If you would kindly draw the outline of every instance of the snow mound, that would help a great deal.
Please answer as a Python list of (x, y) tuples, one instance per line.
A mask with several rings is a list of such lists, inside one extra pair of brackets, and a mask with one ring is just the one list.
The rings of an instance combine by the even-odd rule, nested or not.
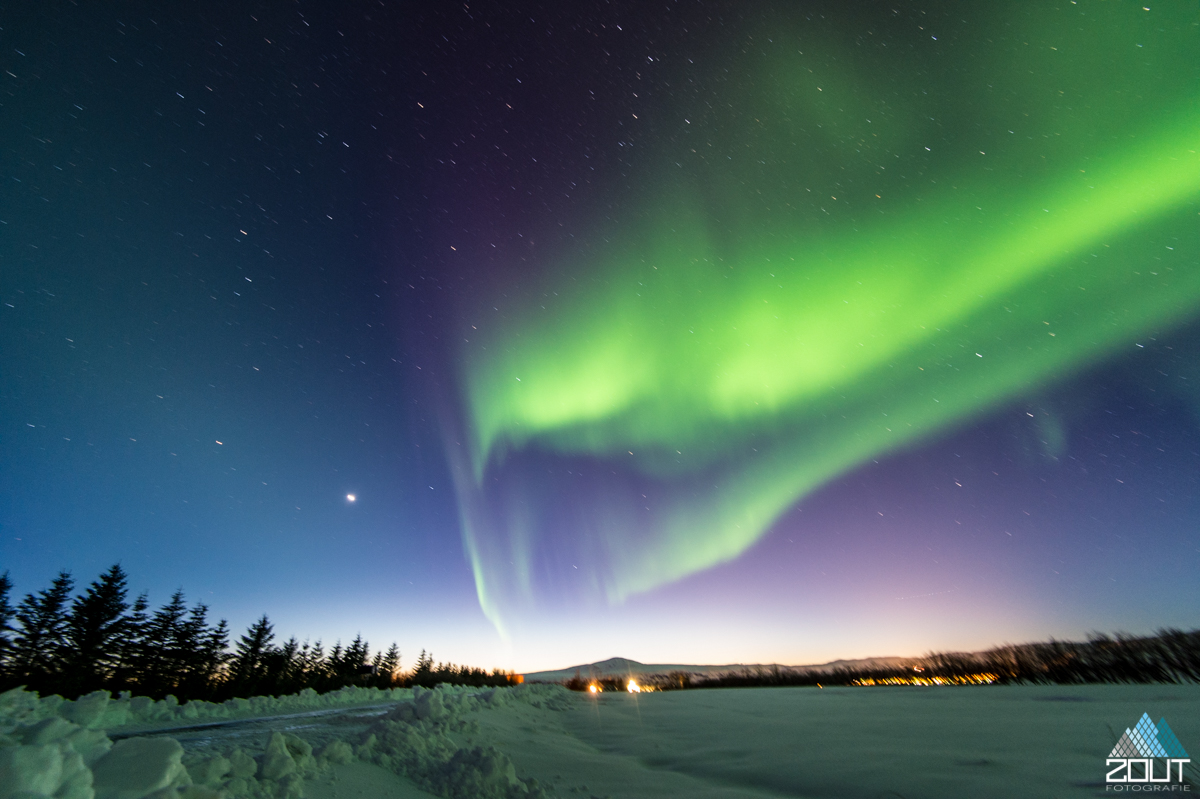
[(183, 749), (179, 742), (169, 738), (132, 738), (120, 741), (92, 768), (96, 799), (136, 799), (176, 787), (185, 787), (190, 781), (182, 761)]
[(572, 704), (569, 692), (560, 686), (544, 685), (500, 688), (474, 693), (456, 692), (441, 686), (433, 690), (413, 689), (413, 699), (400, 704), (363, 734), (354, 752), (360, 759), (377, 764), (404, 776), (428, 791), (454, 799), (540, 799), (549, 796), (535, 779), (519, 779), (510, 758), (494, 747), (458, 747), (448, 736), (452, 733), (478, 733), (478, 722), (461, 718), (470, 711), (503, 706), (510, 702), (525, 702), (537, 707), (564, 709)]
[[(144, 697), (117, 697), (99, 691), (70, 702), (56, 696), (41, 698), (19, 689), (0, 694), (0, 799), (302, 799), (305, 783), (331, 767), (359, 759), (380, 765), (434, 793), (453, 799), (544, 799), (548, 795), (536, 780), (521, 780), (508, 756), (492, 746), (459, 747), (450, 735), (479, 733), (478, 721), (463, 718), (469, 712), (525, 703), (537, 708), (564, 709), (572, 705), (570, 694), (559, 685), (533, 685), (480, 691), (442, 685), (435, 689), (347, 689), (322, 696), (310, 691), (282, 698), (259, 697), (216, 704), (193, 701), (181, 706), (171, 697), (157, 702)], [(105, 730), (189, 720), (267, 717), (316, 708), (332, 708), (390, 700), (397, 704), (356, 741), (331, 740), (315, 753), (312, 745), (298, 736), (282, 732), (271, 733), (262, 751), (253, 754), (239, 747), (205, 756), (187, 756), (181, 743), (163, 736), (126, 737), (114, 743)]]
[(92, 764), (106, 757), (113, 744), (102, 732), (88, 731), (57, 716), (24, 724), (5, 723), (0, 718), (0, 799), (14, 798), (55, 797), (59, 799), (94, 799)]
[(341, 741), (326, 746), (322, 757), (314, 757), (311, 745), (296, 736), (274, 733), (261, 754), (254, 756), (240, 749), (193, 764), (191, 772), (184, 762), (184, 750), (178, 741), (167, 737), (134, 737), (113, 743), (102, 731), (90, 730), (57, 716), (28, 723), (4, 724), (0, 736), (0, 799), (223, 799), (253, 798), (298, 799), (303, 796), (303, 779), (318, 774), (328, 764), (347, 761), (351, 745)]

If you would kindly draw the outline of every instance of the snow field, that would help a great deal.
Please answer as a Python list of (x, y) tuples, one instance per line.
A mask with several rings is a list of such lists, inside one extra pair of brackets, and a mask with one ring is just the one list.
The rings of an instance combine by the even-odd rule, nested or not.
[[(1106, 759), (1123, 730), (1148, 712), (1154, 720), (1165, 717), (1188, 752), (1200, 762), (1200, 685), (1190, 684), (788, 688), (713, 689), (629, 695), (603, 694), (591, 709), (580, 708), (560, 716), (565, 734), (618, 762), (626, 761), (653, 774), (683, 774), (712, 789), (720, 787), (771, 796), (877, 799), (881, 797), (972, 799), (1063, 799), (1106, 795)], [(639, 795), (592, 779), (588, 786), (616, 796)], [(1188, 775), (1193, 795), (1200, 784), (1194, 761)]]
[[(557, 686), (402, 691), (387, 707), (318, 716), (294, 713), (312, 707), (313, 698), (255, 699), (236, 710), (258, 709), (256, 720), (190, 731), (181, 728), (178, 706), (138, 703), (142, 720), (109, 730), (89, 727), (108, 719), (109, 706), (93, 697), (72, 704), (14, 691), (0, 695), (0, 799), (427, 799), (433, 795), (455, 799), (644, 799), (762, 799), (783, 796), (831, 799), (1056, 797), (1105, 796), (1105, 760), (1120, 732), (1144, 714), (1168, 719), (1183, 746), (1196, 756), (1200, 747), (1200, 684), (1137, 685), (715, 689), (641, 694), (574, 695)], [(378, 702), (380, 692), (363, 691), (320, 700), (326, 704)], [(1186, 774), (1195, 793), (1198, 773), (1189, 765)]]

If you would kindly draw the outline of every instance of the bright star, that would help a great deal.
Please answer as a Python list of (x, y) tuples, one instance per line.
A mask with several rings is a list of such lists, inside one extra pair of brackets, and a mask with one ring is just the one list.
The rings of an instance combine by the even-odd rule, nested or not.
[(347, 501), (352, 503), (356, 501), (356, 495), (354, 494), (347, 494), (346, 497)]

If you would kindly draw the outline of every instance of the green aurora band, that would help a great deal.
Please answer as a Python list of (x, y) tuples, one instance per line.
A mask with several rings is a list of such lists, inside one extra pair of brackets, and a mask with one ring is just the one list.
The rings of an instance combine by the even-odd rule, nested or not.
[[(463, 404), (469, 413), (462, 445), (451, 448), (466, 544), (483, 609), (498, 627), (568, 589), (555, 570), (569, 569), (570, 590), (613, 603), (739, 556), (806, 493), (868, 459), (926, 440), (1133, 346), (1136, 338), (1192, 319), (1200, 305), (1200, 36), (1193, 2), (1162, 13), (1107, 2), (1031, 12), (994, 43), (983, 19), (956, 40), (961, 75), (923, 94), (912, 75), (931, 74), (924, 49), (902, 58), (878, 47), (851, 67), (836, 48), (803, 47), (803, 34), (774, 29), (775, 50), (737, 62), (747, 81), (726, 87), (708, 115), (694, 114), (656, 151), (644, 173), (653, 185), (623, 222), (610, 222), (592, 238), (603, 245), (562, 256), (549, 276), (486, 316), (462, 360)], [(547, 473), (589, 470), (593, 476), (571, 481)]]

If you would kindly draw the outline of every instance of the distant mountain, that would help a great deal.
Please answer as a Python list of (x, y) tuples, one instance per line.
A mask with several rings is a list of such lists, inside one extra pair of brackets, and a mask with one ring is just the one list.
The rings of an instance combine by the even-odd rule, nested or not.
[(558, 682), (570, 679), (577, 674), (584, 678), (599, 677), (653, 675), (681, 672), (709, 676), (759, 669), (769, 669), (777, 665), (795, 671), (828, 671), (840, 668), (860, 669), (905, 667), (918, 660), (914, 658), (882, 657), (853, 660), (839, 660), (817, 665), (783, 666), (779, 664), (732, 664), (720, 665), (646, 664), (624, 658), (615, 657), (603, 661), (561, 669), (525, 674), (525, 680), (533, 682)]

